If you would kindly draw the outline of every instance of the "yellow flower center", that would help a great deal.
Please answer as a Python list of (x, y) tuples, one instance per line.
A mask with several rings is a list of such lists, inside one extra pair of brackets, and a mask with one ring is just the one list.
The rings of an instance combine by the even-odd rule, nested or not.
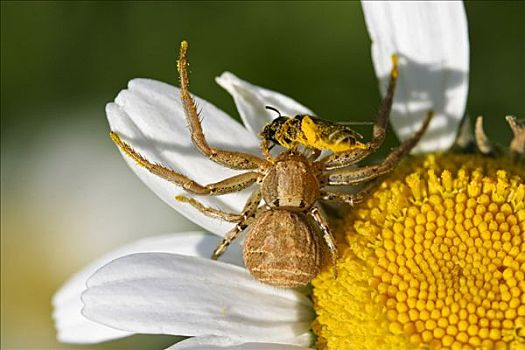
[(409, 162), (395, 171), (366, 202), (350, 211), (340, 224), (336, 232), (341, 255), (337, 265), (339, 276), (335, 281), (329, 267), (313, 280), (313, 295), (317, 317), (312, 327), (318, 338), (317, 344), (320, 349), (508, 349), (525, 349), (525, 198), (525, 167), (512, 165), (507, 159), (489, 159), (471, 155), (430, 155), (424, 158)]

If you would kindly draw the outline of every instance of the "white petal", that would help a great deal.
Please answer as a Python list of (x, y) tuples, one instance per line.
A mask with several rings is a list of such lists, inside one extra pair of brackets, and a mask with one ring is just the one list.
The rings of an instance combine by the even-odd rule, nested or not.
[[(111, 128), (133, 147), (151, 161), (160, 163), (184, 174), (203, 184), (214, 182), (239, 173), (216, 164), (199, 153), (191, 142), (190, 136), (179, 95), (179, 89), (161, 82), (143, 79), (136, 79), (129, 82), (128, 89), (120, 92), (115, 101), (107, 105), (106, 110)], [(255, 154), (260, 154), (256, 137), (223, 112), (211, 104), (195, 96), (195, 99), (201, 111), (203, 129), (211, 146), (232, 150), (242, 150)], [(187, 204), (176, 201), (174, 196), (186, 193), (177, 186), (152, 174), (138, 165), (128, 157), (124, 156), (129, 165), (145, 184), (167, 203), (188, 218), (211, 232), (222, 235), (232, 228), (232, 224), (222, 222), (205, 216)], [(216, 197), (203, 196), (198, 199), (208, 205), (229, 211), (240, 212), (251, 189), (242, 192)]]
[[(218, 237), (200, 232), (186, 232), (148, 238), (126, 245), (107, 254), (96, 260), (68, 280), (55, 295), (53, 299), (54, 310), (53, 315), (58, 333), (57, 337), (61, 342), (72, 343), (94, 343), (127, 336), (131, 333), (114, 329), (89, 320), (81, 315), (82, 303), (80, 297), (81, 293), (86, 289), (86, 280), (98, 269), (114, 259), (130, 254), (140, 252), (167, 252), (197, 256), (209, 256), (221, 239)], [(240, 246), (234, 244), (230, 246), (222, 260), (231, 263), (242, 265), (242, 255)]]
[(237, 340), (233, 337), (207, 336), (200, 336), (187, 339), (175, 344), (165, 350), (219, 350), (223, 349), (238, 350), (308, 350), (311, 348), (288, 344), (264, 343), (247, 343)]
[(459, 1), (440, 2), (398, 1), (362, 1), (367, 26), (372, 40), (372, 55), (375, 71), (381, 82), (382, 94), (385, 92), (391, 67), (391, 55), (397, 53), (400, 57), (400, 71), (398, 84), (395, 94), (393, 110), (391, 116), (392, 124), (398, 135), (403, 140), (412, 135), (419, 127), (428, 109), (434, 110), (435, 115), (426, 134), (415, 150), (421, 152), (445, 150), (452, 145), (460, 122), (464, 114), (468, 90), (469, 60), (469, 45), (467, 21), (463, 4)]
[(195, 336), (202, 335), (228, 336), (234, 334), (244, 341), (259, 341), (276, 342), (280, 340), (293, 338), (308, 332), (314, 315), (310, 300), (299, 292), (287, 289), (277, 289), (254, 280), (245, 269), (236, 266), (195, 257), (157, 253), (130, 255), (113, 261), (96, 272), (88, 281), (88, 289), (83, 294), (82, 299), (85, 306), (82, 313), (87, 317), (101, 323), (130, 332)]
[(308, 108), (302, 105), (291, 98), (274, 91), (257, 86), (240, 79), (230, 72), (224, 72), (220, 77), (216, 77), (216, 82), (230, 93), (233, 97), (240, 115), (247, 129), (256, 134), (262, 131), (265, 125), (278, 116), (275, 112), (265, 109), (265, 106), (271, 106), (279, 110), (282, 115), (292, 116), (298, 114), (314, 114)]

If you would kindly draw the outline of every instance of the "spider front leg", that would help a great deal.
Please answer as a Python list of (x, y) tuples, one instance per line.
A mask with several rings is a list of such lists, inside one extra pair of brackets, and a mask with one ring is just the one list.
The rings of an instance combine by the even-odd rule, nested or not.
[(200, 152), (214, 162), (233, 169), (245, 170), (250, 169), (265, 168), (268, 166), (268, 162), (256, 156), (246, 153), (222, 150), (209, 146), (203, 132), (196, 104), (189, 91), (189, 87), (188, 64), (186, 56), (188, 45), (187, 41), (182, 41), (180, 47), (180, 54), (177, 63), (177, 68), (179, 73), (181, 89), (180, 94), (191, 133), (192, 142)]
[(335, 169), (345, 167), (354, 164), (358, 162), (377, 150), (382, 144), (384, 140), (391, 110), (398, 76), (398, 55), (392, 55), (392, 67), (390, 75), (390, 79), (386, 94), (382, 101), (373, 129), (373, 137), (371, 141), (365, 145), (368, 147), (364, 149), (355, 149), (344, 152), (334, 153), (320, 160), (319, 163), (327, 170)]
[(334, 238), (324, 217), (318, 205), (314, 205), (308, 212), (308, 213), (314, 220), (319, 226), (322, 232), (324, 240), (328, 247), (330, 251), (333, 268), (333, 273), (334, 279), (337, 278), (337, 263), (338, 253)]
[(211, 257), (212, 260), (216, 260), (224, 253), (231, 242), (236, 239), (241, 232), (248, 226), (255, 216), (258, 211), (258, 207), (262, 197), (260, 189), (253, 192), (247, 201), (240, 216), (240, 220), (235, 227), (226, 234), (223, 240), (217, 247), (214, 251)]
[(110, 132), (110, 136), (113, 142), (128, 156), (137, 162), (137, 164), (145, 168), (151, 173), (180, 186), (187, 191), (195, 194), (204, 195), (218, 195), (240, 191), (259, 181), (262, 175), (257, 172), (248, 172), (234, 176), (212, 184), (202, 185), (191, 179), (179, 173), (160, 164), (150, 162), (146, 158), (136, 151), (128, 144), (121, 140), (120, 136), (114, 132)]
[(275, 161), (274, 157), (271, 155), (270, 150), (270, 142), (268, 139), (264, 138), (261, 140), (260, 147), (260, 148), (266, 160), (271, 163), (274, 163)]
[(398, 163), (404, 156), (408, 154), (421, 138), (426, 130), (434, 113), (429, 112), (419, 131), (389, 154), (382, 164), (354, 169), (346, 169), (335, 171), (326, 175), (325, 179), (322, 180), (322, 186), (339, 185), (356, 185), (376, 178), (393, 170)]

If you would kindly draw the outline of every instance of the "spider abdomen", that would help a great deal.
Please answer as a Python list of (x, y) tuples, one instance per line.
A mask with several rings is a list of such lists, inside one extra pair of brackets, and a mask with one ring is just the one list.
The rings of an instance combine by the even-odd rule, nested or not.
[(276, 210), (270, 209), (259, 216), (257, 220), (250, 228), (245, 239), (243, 253), (244, 261), (247, 268), (254, 277), (260, 281), (275, 286), (285, 288), (292, 288), (306, 285), (319, 273), (322, 261), (322, 250), (316, 233), (309, 224), (304, 214), (282, 210)]

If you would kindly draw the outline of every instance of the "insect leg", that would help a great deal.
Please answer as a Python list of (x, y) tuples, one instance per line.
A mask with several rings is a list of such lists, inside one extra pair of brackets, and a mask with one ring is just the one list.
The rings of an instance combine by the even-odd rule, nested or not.
[(326, 178), (322, 180), (322, 186), (331, 185), (356, 185), (371, 180), (380, 176), (393, 170), (400, 160), (415, 146), (422, 136), (430, 123), (433, 113), (429, 112), (419, 131), (415, 133), (412, 137), (408, 139), (389, 154), (382, 164), (353, 169), (346, 169), (335, 171), (326, 175)]
[(110, 136), (114, 143), (127, 155), (134, 160), (141, 166), (145, 168), (153, 174), (178, 185), (189, 192), (201, 195), (218, 195), (240, 191), (259, 180), (261, 174), (254, 172), (248, 172), (237, 175), (212, 184), (202, 185), (187, 177), (179, 173), (160, 164), (153, 163), (148, 160), (120, 138), (115, 132), (111, 132)]
[(245, 205), (242, 213), (240, 216), (240, 220), (235, 227), (226, 234), (223, 240), (217, 247), (214, 251), (211, 257), (212, 260), (216, 260), (224, 253), (231, 242), (236, 239), (241, 232), (249, 225), (255, 216), (258, 210), (258, 207), (262, 197), (260, 189), (256, 189), (251, 195), (247, 201)]
[(376, 151), (381, 145), (385, 139), (386, 131), (393, 102), (393, 98), (399, 73), (398, 70), (398, 55), (392, 55), (392, 67), (390, 75), (390, 79), (387, 91), (382, 101), (373, 129), (373, 137), (371, 142), (367, 143), (367, 149), (357, 149), (344, 152), (334, 153), (320, 160), (327, 170), (341, 168), (355, 163), (365, 158), (370, 154)]
[(210, 217), (222, 220), (229, 222), (239, 222), (243, 216), (240, 214), (230, 213), (214, 208), (206, 206), (193, 198), (188, 197), (181, 195), (176, 196), (176, 201), (187, 203), (204, 214)]
[(240, 152), (221, 150), (209, 146), (204, 135), (199, 117), (196, 104), (189, 91), (189, 85), (188, 64), (186, 56), (188, 45), (187, 41), (181, 41), (179, 59), (177, 62), (177, 66), (180, 78), (181, 91), (181, 97), (191, 134), (192, 141), (198, 150), (204, 155), (213, 161), (224, 166), (234, 169), (249, 169), (264, 168), (268, 166), (268, 162), (256, 156), (249, 154)]
[(334, 278), (337, 278), (337, 260), (338, 254), (337, 249), (334, 238), (324, 217), (320, 209), (316, 204), (309, 210), (309, 214), (315, 221), (319, 226), (322, 232), (324, 240), (328, 247), (330, 251), (332, 260), (333, 268), (333, 274)]

